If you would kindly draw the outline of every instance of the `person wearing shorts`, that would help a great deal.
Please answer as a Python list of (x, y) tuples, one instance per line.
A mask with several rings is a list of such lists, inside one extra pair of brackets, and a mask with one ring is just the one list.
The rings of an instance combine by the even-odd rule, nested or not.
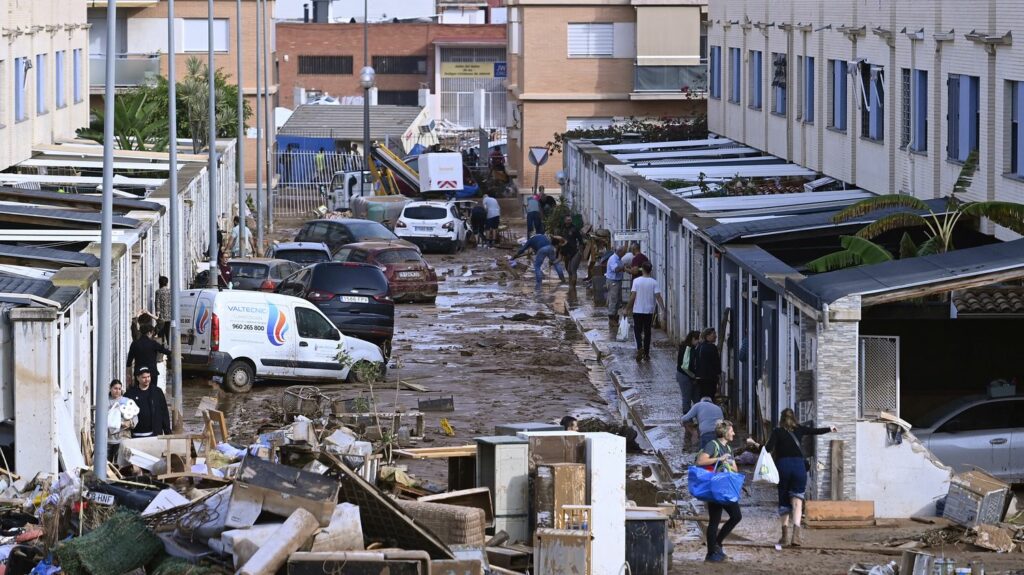
[(486, 237), (492, 246), (497, 240), (497, 231), (500, 225), (500, 207), (497, 199), (489, 195), (485, 195), (483, 199), (483, 205), (487, 211), (487, 219), (485, 223)]

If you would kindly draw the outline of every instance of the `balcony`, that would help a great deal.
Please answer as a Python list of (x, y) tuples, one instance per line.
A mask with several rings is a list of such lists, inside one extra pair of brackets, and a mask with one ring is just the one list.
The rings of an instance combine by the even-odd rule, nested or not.
[(706, 98), (708, 89), (708, 77), (706, 65), (689, 66), (634, 66), (634, 89), (630, 99), (639, 100), (658, 100), (701, 99)]
[[(121, 54), (116, 56), (115, 65), (115, 88), (121, 89), (135, 87), (154, 81), (156, 76), (160, 74), (160, 58), (158, 54)], [(92, 91), (101, 91), (105, 85), (106, 75), (106, 65), (104, 56), (90, 56), (90, 87)]]

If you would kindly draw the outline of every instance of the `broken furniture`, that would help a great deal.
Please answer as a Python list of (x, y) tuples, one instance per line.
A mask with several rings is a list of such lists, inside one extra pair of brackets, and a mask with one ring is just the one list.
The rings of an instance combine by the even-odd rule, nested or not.
[(944, 517), (966, 527), (975, 527), (981, 524), (996, 524), (1002, 520), (1010, 490), (1008, 484), (980, 470), (973, 470), (954, 475), (951, 481), (943, 513)]
[(563, 573), (572, 573), (582, 575), (592, 575), (591, 532), (581, 530), (566, 530), (546, 528), (538, 528), (535, 533), (534, 564), (536, 575), (559, 575)]
[(493, 496), (495, 532), (505, 531), (513, 541), (529, 542), (528, 523), (529, 504), (528, 493), (528, 452), (529, 446), (527, 440), (516, 437), (502, 436), (476, 437), (477, 449), (476, 474), (478, 487), (487, 487)]
[(486, 516), (483, 510), (478, 508), (434, 502), (399, 500), (399, 506), (420, 524), (426, 527), (448, 545), (471, 545), (479, 547), (483, 547), (486, 537)]
[(515, 423), (496, 425), (494, 435), (499, 436), (505, 435), (510, 436), (515, 436), (520, 432), (555, 431), (564, 431), (561, 425), (536, 422), (525, 422), (523, 423)]
[(298, 508), (306, 509), (317, 519), (321, 527), (327, 527), (338, 502), (339, 482), (318, 474), (268, 462), (248, 454), (242, 461), (235, 481), (228, 510), (227, 526), (231, 528), (251, 527), (263, 510), (284, 517), (289, 517)]
[(555, 528), (556, 517), (564, 506), (583, 505), (586, 501), (586, 465), (581, 463), (555, 463), (538, 465), (532, 482), (532, 504), (533, 524), (538, 528)]
[(476, 456), (477, 448), (475, 444), (459, 446), (426, 448), (411, 448), (395, 450), (394, 454), (417, 459), (430, 459), (443, 458), (448, 460), (448, 489), (454, 491), (476, 487)]
[(875, 525), (874, 506), (874, 501), (824, 500), (806, 500), (805, 505), (806, 526), (813, 528), (849, 528), (867, 527)]
[(332, 553), (306, 552), (293, 553), (288, 560), (287, 575), (322, 575), (326, 574), (349, 575), (430, 575), (430, 557), (425, 551), (388, 550), (339, 552)]
[(418, 497), (418, 501), (423, 502), (431, 502), (448, 504), (476, 508), (483, 511), (487, 527), (492, 527), (494, 522), (494, 515), (490, 489), (483, 487), (460, 490), (455, 490), (437, 494)]

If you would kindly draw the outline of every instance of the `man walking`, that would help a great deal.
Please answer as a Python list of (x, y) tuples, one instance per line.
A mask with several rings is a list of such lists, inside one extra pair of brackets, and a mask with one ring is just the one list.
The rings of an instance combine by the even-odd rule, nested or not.
[(171, 295), (169, 287), (169, 279), (165, 276), (159, 276), (158, 281), (159, 286), (155, 294), (155, 309), (158, 319), (158, 335), (166, 346), (167, 345), (169, 336), (169, 324), (171, 316)]
[(527, 236), (528, 238), (534, 234), (543, 234), (544, 230), (542, 218), (542, 210), (539, 195), (534, 194), (527, 199), (526, 209), (527, 221)]
[(246, 247), (246, 252), (251, 258), (256, 256), (254, 243), (252, 234), (247, 225), (241, 224), (238, 216), (233, 216), (233, 226), (230, 235), (231, 254), (236, 257), (241, 256), (241, 247), (244, 243)]
[(698, 403), (694, 404), (687, 413), (683, 415), (682, 422), (696, 421), (700, 435), (698, 449), (705, 445), (716, 438), (715, 429), (717, 422), (724, 420), (724, 413), (720, 406), (713, 403), (710, 396), (703, 396)]
[(640, 275), (633, 280), (629, 302), (626, 307), (628, 315), (632, 315), (634, 320), (634, 332), (637, 348), (636, 361), (650, 361), (650, 350), (653, 321), (655, 313), (659, 308), (664, 311), (665, 307), (657, 281), (650, 277), (652, 269), (650, 262), (644, 262), (639, 271)]
[(565, 279), (564, 271), (561, 265), (557, 260), (555, 249), (550, 239), (544, 233), (539, 233), (530, 238), (511, 259), (514, 260), (523, 255), (528, 249), (532, 249), (535, 253), (534, 264), (534, 268), (536, 287), (539, 288), (543, 279), (542, 268), (545, 259), (549, 260), (556, 271), (561, 282), (564, 283)]
[(648, 257), (641, 252), (640, 244), (635, 243), (630, 246), (630, 253), (632, 256), (629, 261), (629, 271), (631, 275), (638, 276), (643, 264), (650, 261)]
[(498, 200), (486, 193), (483, 198), (483, 205), (486, 210), (485, 234), (489, 245), (493, 246), (497, 239), (498, 229), (500, 226), (500, 206)]
[(619, 246), (609, 258), (607, 262), (605, 275), (606, 283), (609, 325), (613, 337), (618, 329), (618, 321), (619, 309), (621, 306), (621, 284), (623, 277), (624, 266), (622, 259), (626, 252), (626, 246)]
[(158, 342), (152, 339), (153, 328), (150, 324), (140, 326), (140, 336), (133, 342), (129, 348), (127, 359), (127, 366), (130, 375), (133, 367), (137, 375), (142, 368), (146, 369), (148, 379), (156, 387), (158, 383), (159, 373), (157, 366), (157, 354), (170, 355), (172, 352)]
[(721, 371), (720, 353), (716, 344), (717, 334), (714, 328), (707, 328), (702, 332), (701, 341), (696, 350), (697, 354), (695, 372), (698, 390), (701, 396), (714, 397), (717, 390)]
[(162, 390), (151, 381), (150, 371), (147, 367), (143, 366), (136, 369), (136, 378), (137, 384), (124, 395), (135, 402), (139, 406), (138, 423), (132, 430), (132, 437), (149, 437), (170, 434), (172, 431), (166, 398)]

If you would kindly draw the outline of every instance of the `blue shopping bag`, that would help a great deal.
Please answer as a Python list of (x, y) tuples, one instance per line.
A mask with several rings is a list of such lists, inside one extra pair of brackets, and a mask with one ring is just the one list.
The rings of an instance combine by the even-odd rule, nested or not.
[(702, 501), (724, 504), (737, 502), (740, 497), (745, 475), (739, 473), (725, 472), (716, 473), (697, 466), (690, 466), (688, 473), (688, 489), (691, 495)]

